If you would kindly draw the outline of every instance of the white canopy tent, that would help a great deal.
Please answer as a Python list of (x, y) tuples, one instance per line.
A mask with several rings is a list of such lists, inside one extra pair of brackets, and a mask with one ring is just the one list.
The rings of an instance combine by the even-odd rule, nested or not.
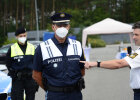
[[(84, 29), (82, 35), (82, 47), (84, 48), (86, 44), (87, 35), (102, 34), (113, 34), (120, 33), (118, 34), (123, 33), (132, 33), (133, 31), (132, 26), (128, 24), (120, 22), (110, 18), (107, 18), (103, 20)], [(129, 40), (132, 41), (132, 39)]]

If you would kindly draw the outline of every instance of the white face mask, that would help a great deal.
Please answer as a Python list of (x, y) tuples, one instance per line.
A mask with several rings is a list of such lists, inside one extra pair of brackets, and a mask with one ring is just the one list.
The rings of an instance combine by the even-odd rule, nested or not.
[(20, 37), (19, 36), (18, 41), (24, 44), (26, 42), (27, 38), (28, 37)]
[(66, 28), (62, 27), (61, 28), (57, 28), (56, 32), (57, 36), (61, 37), (59, 38), (63, 38), (68, 34), (68, 30)]

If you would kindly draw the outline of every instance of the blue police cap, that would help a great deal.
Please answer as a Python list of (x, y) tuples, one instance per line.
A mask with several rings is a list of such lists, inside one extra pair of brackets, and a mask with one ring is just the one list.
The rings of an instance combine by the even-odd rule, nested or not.
[(69, 24), (70, 20), (71, 17), (73, 17), (69, 14), (65, 13), (57, 13), (52, 16), (51, 17), (52, 23), (56, 24), (59, 23)]
[(26, 32), (26, 29), (24, 27), (20, 27), (16, 30), (15, 35), (15, 36), (19, 36), (18, 35)]

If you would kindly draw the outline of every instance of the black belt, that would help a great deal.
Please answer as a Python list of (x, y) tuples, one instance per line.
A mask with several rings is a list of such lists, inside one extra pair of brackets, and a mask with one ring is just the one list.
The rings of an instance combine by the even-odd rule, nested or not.
[(17, 73), (16, 77), (20, 80), (31, 79), (32, 77), (32, 72), (17, 72)]
[(71, 92), (79, 89), (77, 87), (76, 85), (73, 86), (61, 87), (52, 86), (47, 84), (47, 89), (48, 91), (59, 92)]
[(140, 93), (140, 89), (134, 89), (132, 90), (136, 93)]

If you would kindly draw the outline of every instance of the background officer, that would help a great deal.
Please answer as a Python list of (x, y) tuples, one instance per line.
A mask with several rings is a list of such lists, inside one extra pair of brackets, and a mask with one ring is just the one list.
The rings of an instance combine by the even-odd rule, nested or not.
[[(140, 48), (139, 48), (135, 51), (136, 52), (128, 56), (123, 59), (115, 60), (106, 61), (98, 62), (100, 61), (94, 62), (89, 62), (81, 61), (81, 62), (85, 63), (85, 67), (88, 68), (97, 66), (98, 67), (113, 69), (125, 67), (131, 67), (130, 74), (130, 85), (134, 92), (134, 100), (140, 100)], [(139, 46), (140, 46), (140, 21), (136, 23), (135, 23), (133, 27), (134, 31), (133, 29), (133, 38), (135, 42), (136, 45)]]
[(10, 47), (7, 54), (6, 65), (8, 69), (9, 72), (8, 75), (11, 76), (12, 80), (11, 98), (13, 100), (23, 100), (23, 97), (24, 91), (25, 89), (26, 99), (27, 100), (34, 100), (35, 96), (35, 93), (37, 89), (37, 85), (35, 81), (34, 81), (32, 77), (33, 59), (34, 54), (35, 50), (34, 46), (31, 44), (27, 42), (27, 34), (25, 28), (21, 27), (22, 28), (17, 29), (15, 34), (18, 42), (17, 42)]
[(37, 82), (46, 92), (46, 100), (82, 100), (82, 96), (81, 91), (83, 87), (84, 89), (84, 81), (82, 77), (83, 74), (84, 76), (84, 65), (78, 62), (81, 60), (85, 60), (82, 48), (80, 42), (69, 38), (67, 36), (70, 26), (69, 22), (70, 22), (71, 15), (66, 13), (57, 13), (51, 17), (52, 21), (52, 28), (55, 33), (53, 38), (49, 39), (38, 46), (35, 53), (34, 62), (34, 66), (33, 77)]

